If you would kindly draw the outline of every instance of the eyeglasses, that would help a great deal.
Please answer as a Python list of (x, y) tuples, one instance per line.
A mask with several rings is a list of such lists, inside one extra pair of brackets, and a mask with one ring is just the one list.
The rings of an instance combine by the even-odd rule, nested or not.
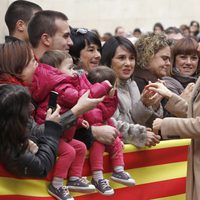
[(84, 28), (78, 28), (76, 31), (76, 33), (79, 33), (84, 35), (85, 34), (88, 32), (88, 29)]

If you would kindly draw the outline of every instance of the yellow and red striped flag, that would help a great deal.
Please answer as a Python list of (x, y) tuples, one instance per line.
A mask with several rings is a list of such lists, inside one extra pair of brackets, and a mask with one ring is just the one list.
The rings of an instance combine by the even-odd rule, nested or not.
[[(136, 186), (130, 187), (124, 186), (110, 181), (111, 186), (115, 189), (115, 194), (112, 196), (104, 196), (96, 192), (91, 194), (72, 193), (72, 196), (77, 200), (89, 200), (93, 199), (98, 200), (102, 200), (106, 199), (113, 200), (119, 199), (120, 200), (163, 200), (185, 200), (185, 187), (187, 160), (187, 153), (190, 140), (188, 139), (183, 139), (181, 140), (173, 140), (163, 141), (155, 147), (138, 149), (132, 145), (125, 145), (124, 153), (125, 167), (126, 171), (129, 172), (136, 181)], [(0, 165), (0, 200), (53, 200), (54, 198), (49, 195), (47, 191), (47, 187), (52, 177), (52, 172), (44, 179), (18, 178), (9, 173)], [(108, 154), (105, 153), (104, 158), (104, 177), (108, 179), (111, 176), (112, 172)], [(83, 176), (87, 176), (90, 181), (91, 175), (88, 158), (86, 159), (83, 171)]]

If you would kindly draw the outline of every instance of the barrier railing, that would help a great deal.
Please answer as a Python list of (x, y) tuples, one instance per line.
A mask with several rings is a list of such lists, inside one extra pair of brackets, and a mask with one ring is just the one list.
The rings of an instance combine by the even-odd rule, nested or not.
[[(148, 200), (152, 199), (157, 200), (185, 200), (185, 188), (187, 156), (188, 146), (191, 140), (187, 139), (183, 139), (181, 140), (173, 140), (161, 141), (156, 147), (148, 148), (137, 148), (132, 145), (125, 145), (124, 154), (125, 168), (133, 177), (136, 181), (137, 186), (131, 187), (127, 187), (110, 181), (111, 186), (115, 189), (115, 195), (107, 197), (95, 192), (91, 194), (73, 193), (72, 194), (75, 200), (89, 200), (93, 199), (98, 200), (103, 200), (107, 199), (112, 200), (126, 200), (130, 199), (137, 200)], [(44, 179), (17, 178), (8, 172), (0, 165), (0, 200), (51, 200), (55, 199), (47, 193), (47, 188), (52, 176), (52, 172)], [(109, 161), (109, 157), (105, 152), (104, 159), (104, 177), (109, 179), (111, 175), (112, 171)], [(86, 159), (83, 171), (83, 176), (87, 176), (90, 181), (91, 175), (88, 159)]]

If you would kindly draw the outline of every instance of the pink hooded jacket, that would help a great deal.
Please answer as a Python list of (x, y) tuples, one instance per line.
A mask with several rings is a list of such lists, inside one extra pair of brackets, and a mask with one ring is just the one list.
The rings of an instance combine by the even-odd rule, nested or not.
[[(58, 97), (57, 102), (61, 107), (61, 114), (67, 111), (73, 107), (77, 102), (80, 97), (88, 90), (90, 90), (89, 98), (98, 98), (108, 94), (111, 88), (106, 82), (91, 84), (88, 80), (85, 74), (80, 75), (69, 76), (63, 73), (57, 69), (45, 64), (40, 63), (34, 73), (33, 78), (31, 89), (33, 100), (37, 103), (38, 107), (36, 113), (36, 122), (40, 124), (45, 121), (47, 107), (48, 105), (49, 94), (51, 90), (58, 92)], [(64, 134), (64, 138), (69, 142), (73, 137), (76, 129), (81, 127), (83, 119), (87, 121), (91, 125), (100, 125), (105, 124), (114, 125), (110, 119), (114, 113), (117, 107), (118, 101), (116, 93), (113, 97), (106, 96), (103, 101), (97, 105), (97, 107), (87, 112), (83, 115), (79, 117), (76, 125), (68, 130)]]

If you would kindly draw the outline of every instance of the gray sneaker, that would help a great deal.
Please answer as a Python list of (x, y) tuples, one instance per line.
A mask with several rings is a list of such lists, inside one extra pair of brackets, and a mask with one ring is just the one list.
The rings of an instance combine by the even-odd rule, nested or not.
[(124, 171), (120, 172), (113, 172), (113, 173), (111, 177), (112, 180), (119, 183), (129, 186), (134, 186), (136, 183), (134, 179), (130, 176), (130, 174)]
[(74, 198), (70, 196), (69, 192), (66, 186), (63, 186), (58, 189), (56, 188), (51, 184), (48, 186), (48, 190), (49, 194), (50, 194), (58, 200), (74, 200)]
[(93, 179), (92, 180), (91, 182), (101, 194), (109, 196), (109, 195), (113, 195), (114, 194), (114, 190), (112, 188), (109, 184), (109, 181), (106, 179), (102, 179), (98, 180), (98, 182)]
[(85, 193), (90, 193), (95, 191), (96, 190), (94, 186), (95, 185), (89, 184), (89, 182), (86, 177), (81, 177), (83, 178), (80, 178), (74, 181), (68, 181), (68, 182), (67, 186), (70, 191)]

